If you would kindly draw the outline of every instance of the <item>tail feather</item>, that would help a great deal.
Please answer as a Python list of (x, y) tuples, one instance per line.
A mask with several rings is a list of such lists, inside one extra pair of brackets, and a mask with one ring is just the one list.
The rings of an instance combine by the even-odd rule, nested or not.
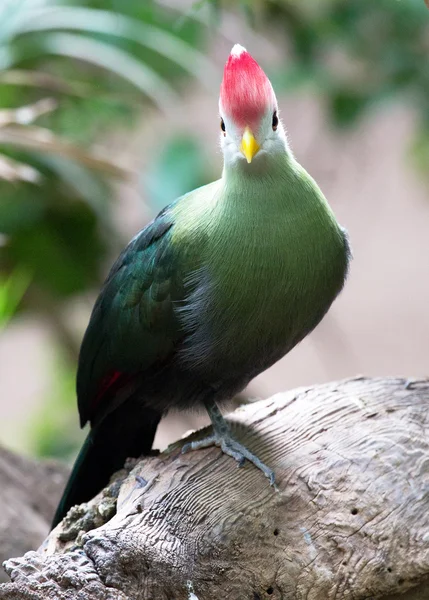
[(122, 468), (127, 458), (149, 454), (161, 415), (162, 414), (151, 409), (139, 407), (136, 402), (125, 403), (92, 428), (87, 437), (77, 458), (52, 523), (52, 529), (62, 520), (72, 506), (88, 501), (107, 485), (112, 474)]

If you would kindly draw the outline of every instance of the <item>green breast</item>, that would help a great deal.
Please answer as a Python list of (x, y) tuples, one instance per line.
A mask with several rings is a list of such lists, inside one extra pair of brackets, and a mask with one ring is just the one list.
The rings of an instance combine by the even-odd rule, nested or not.
[[(254, 221), (249, 233), (240, 235), (229, 243), (221, 243), (223, 261), (213, 261), (212, 266), (215, 293), (212, 306), (213, 328), (218, 338), (217, 346), (224, 348), (232, 348), (232, 353), (239, 361), (245, 355), (284, 354), (314, 328), (326, 312), (343, 285), (345, 273), (344, 243), (336, 227), (330, 227), (331, 222), (327, 214), (323, 236), (320, 231), (320, 215), (318, 221), (303, 216), (291, 220), (278, 213), (275, 220), (268, 223), (263, 220)], [(236, 223), (237, 234), (244, 223)]]
[(287, 171), (279, 180), (253, 180), (250, 185), (223, 185), (219, 182), (214, 188), (214, 198), (206, 205), (205, 221), (201, 229), (201, 219), (195, 231), (204, 232), (198, 243), (201, 258), (199, 292), (195, 297), (192, 312), (195, 330), (194, 341), (204, 360), (209, 360), (223, 368), (261, 371), (287, 352), (317, 325), (342, 287), (347, 270), (348, 252), (344, 236), (322, 194), (311, 178), (295, 162), (296, 168)]

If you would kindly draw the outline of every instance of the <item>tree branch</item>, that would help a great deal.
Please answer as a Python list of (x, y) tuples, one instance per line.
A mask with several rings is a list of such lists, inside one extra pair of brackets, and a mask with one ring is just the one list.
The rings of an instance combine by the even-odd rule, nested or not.
[(180, 454), (181, 441), (162, 454), (130, 463), (128, 478), (123, 470), (109, 488), (90, 503), (72, 510), (39, 550), (5, 563), (13, 582), (0, 587), (0, 600), (43, 599), (187, 600), (352, 599), (418, 600), (429, 597), (429, 380), (412, 382), (401, 379), (357, 379), (300, 389), (242, 407), (229, 417), (238, 438), (276, 471), (276, 487), (270, 487), (264, 475), (250, 464), (239, 470), (235, 462), (215, 448)]
[[(52, 461), (37, 462), (14, 454), (0, 447), (0, 562), (11, 556), (20, 554), (38, 546), (46, 536), (49, 530), (49, 525), (65, 484), (68, 473), (68, 468)], [(6, 575), (0, 572), (0, 581), (6, 581)]]

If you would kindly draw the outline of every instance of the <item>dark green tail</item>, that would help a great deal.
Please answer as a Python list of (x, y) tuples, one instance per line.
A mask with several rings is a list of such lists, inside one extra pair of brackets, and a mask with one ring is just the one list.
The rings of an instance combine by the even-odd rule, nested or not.
[(143, 408), (136, 403), (125, 403), (103, 419), (100, 423), (91, 429), (77, 458), (52, 523), (52, 529), (61, 521), (72, 506), (88, 501), (107, 485), (112, 474), (123, 467), (125, 460), (129, 457), (137, 457), (150, 453), (161, 414), (151, 409)]

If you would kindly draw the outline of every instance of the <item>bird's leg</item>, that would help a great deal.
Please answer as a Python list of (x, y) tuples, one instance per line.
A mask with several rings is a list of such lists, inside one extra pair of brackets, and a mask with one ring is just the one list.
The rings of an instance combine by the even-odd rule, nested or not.
[(227, 423), (223, 417), (217, 405), (214, 401), (205, 401), (205, 406), (211, 420), (213, 428), (213, 434), (202, 439), (185, 444), (182, 449), (182, 453), (208, 447), (214, 445), (219, 446), (224, 453), (234, 458), (239, 463), (239, 467), (244, 465), (246, 459), (251, 462), (264, 473), (269, 480), (272, 486), (275, 481), (275, 473), (263, 463), (244, 446), (234, 439)]

